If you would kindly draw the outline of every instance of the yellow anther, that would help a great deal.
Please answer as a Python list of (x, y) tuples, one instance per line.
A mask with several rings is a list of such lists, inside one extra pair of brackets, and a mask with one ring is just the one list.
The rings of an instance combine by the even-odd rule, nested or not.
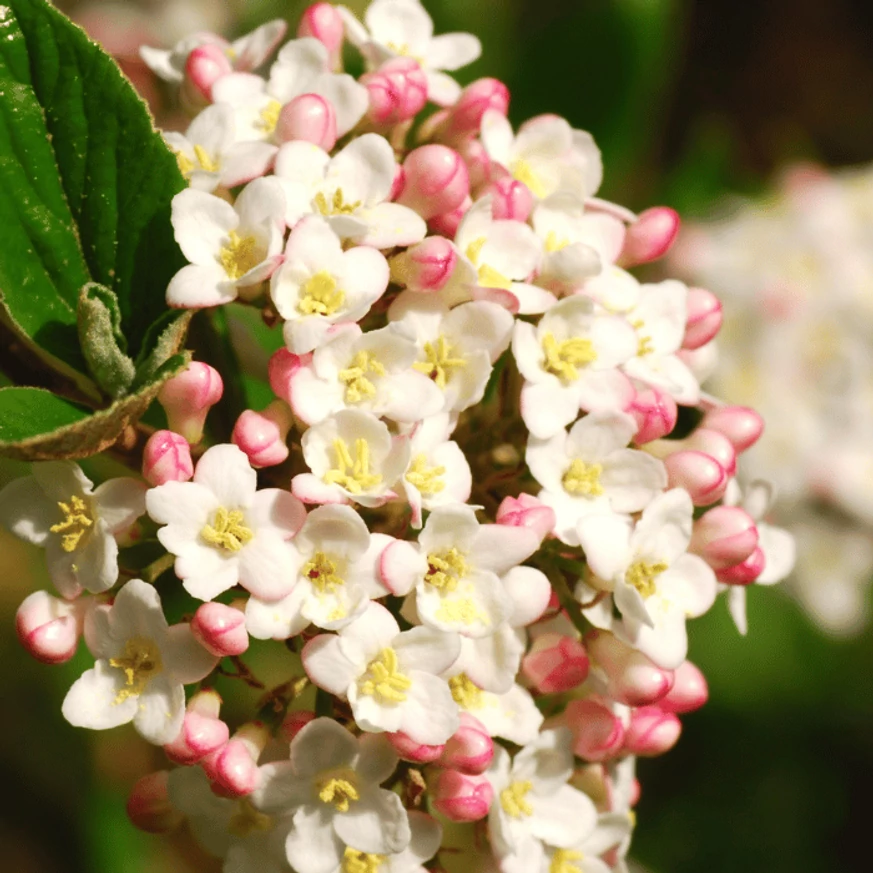
[(448, 684), (453, 698), (458, 705), (467, 710), (472, 710), (481, 708), (483, 704), (483, 691), (468, 677), (466, 673), (461, 673), (448, 679)]
[(68, 502), (58, 502), (58, 506), (64, 515), (62, 521), (50, 527), (50, 532), (63, 534), (61, 541), (61, 546), (64, 551), (71, 552), (77, 548), (88, 529), (92, 527), (94, 521), (88, 503), (81, 497), (73, 495)]
[(372, 399), (376, 393), (376, 388), (372, 381), (366, 376), (371, 373), (377, 376), (385, 376), (386, 372), (384, 367), (372, 352), (361, 350), (355, 357), (350, 367), (340, 371), (338, 375), (340, 380), (346, 385), (345, 392), (345, 399), (347, 403), (357, 403), (364, 399)]
[(212, 524), (204, 525), (200, 532), (200, 536), (206, 543), (229, 552), (237, 552), (254, 537), (253, 531), (244, 524), (244, 513), (239, 510), (229, 510), (224, 507), (219, 507), (215, 513)]
[(230, 833), (242, 838), (248, 837), (254, 833), (266, 833), (272, 830), (275, 824), (273, 818), (256, 809), (248, 798), (241, 798), (237, 804), (237, 808), (228, 821), (227, 829)]
[(275, 131), (279, 118), (282, 106), (277, 100), (272, 100), (259, 112), (259, 120), (255, 125), (263, 130), (269, 135)]
[(546, 236), (545, 245), (546, 252), (553, 253), (561, 250), (569, 245), (569, 241), (567, 238), (559, 237), (556, 231), (550, 230)]
[(467, 257), (474, 265), (478, 267), (479, 258), (481, 254), (482, 249), (487, 241), (486, 237), (480, 237), (470, 243), (465, 252)]
[(542, 344), (545, 357), (542, 365), (545, 370), (556, 375), (567, 383), (576, 381), (579, 375), (577, 368), (588, 365), (597, 359), (597, 354), (591, 341), (585, 338), (573, 338), (558, 342), (550, 332), (543, 337)]
[(211, 158), (209, 154), (202, 145), (194, 145), (194, 151), (195, 155), (203, 171), (217, 173), (220, 169), (219, 163)]
[(341, 188), (336, 188), (330, 201), (322, 190), (316, 194), (313, 201), (315, 206), (319, 213), (325, 216), (338, 215), (347, 215), (352, 214), (362, 205), (362, 201), (356, 201), (347, 203), (344, 198), (344, 194)]
[(386, 859), (385, 855), (365, 853), (346, 846), (341, 869), (342, 873), (378, 873)]
[(600, 481), (600, 476), (602, 472), (602, 466), (596, 463), (588, 464), (578, 459), (574, 459), (562, 478), (563, 487), (569, 493), (576, 496), (594, 497), (602, 495), (604, 491)]
[(626, 572), (625, 577), (627, 583), (637, 589), (642, 597), (646, 599), (656, 592), (655, 581), (659, 575), (668, 569), (668, 564), (664, 562), (648, 563), (642, 559), (633, 563)]
[(338, 574), (336, 564), (325, 553), (318, 551), (313, 556), (311, 560), (305, 564), (301, 572), (302, 576), (308, 579), (311, 584), (321, 593), (332, 592), (343, 585), (345, 580)]
[(652, 339), (649, 335), (639, 334), (639, 331), (645, 326), (643, 320), (638, 319), (631, 322), (631, 326), (638, 332), (638, 341), (637, 356), (643, 356), (651, 353), (655, 350), (652, 345)]
[(448, 623), (470, 625), (480, 619), (487, 625), (491, 623), (488, 616), (479, 609), (471, 598), (451, 599), (447, 598), (442, 601), (435, 614), (435, 618)]
[(459, 580), (468, 574), (468, 568), (463, 555), (453, 546), (451, 549), (438, 553), (431, 553), (427, 555), (428, 569), (424, 578), (425, 582), (443, 592), (447, 592), (456, 590)]
[(423, 345), (427, 360), (413, 363), (413, 368), (423, 373), (433, 380), (441, 390), (445, 388), (452, 371), (464, 367), (468, 364), (463, 357), (452, 357), (453, 345), (441, 334), (435, 343), (427, 342)]
[(508, 787), (502, 790), (500, 794), (500, 803), (505, 813), (514, 818), (533, 815), (533, 809), (526, 796), (532, 789), (532, 783), (528, 780), (512, 782)]
[(445, 483), (442, 479), (446, 472), (445, 466), (428, 467), (426, 454), (422, 453), (415, 456), (405, 477), (422, 495), (429, 496), (442, 492), (445, 488)]
[(347, 769), (333, 771), (319, 779), (316, 783), (319, 799), (324, 803), (332, 806), (339, 812), (348, 812), (351, 803), (359, 800), (360, 796), (357, 786), (357, 776), (354, 770)]
[(302, 289), (302, 296), (297, 305), (298, 311), (305, 315), (316, 315), (330, 316), (337, 312), (343, 305), (345, 301), (345, 293), (337, 287), (337, 281), (329, 271), (322, 270), (308, 279)]
[(478, 282), (481, 287), (488, 288), (498, 288), (504, 290), (511, 290), (512, 285), (512, 281), (507, 277), (489, 265), (484, 264), (478, 267)]
[(195, 168), (195, 163), (181, 151), (175, 151), (176, 162), (183, 177), (187, 179)]
[(237, 280), (261, 262), (263, 258), (256, 239), (252, 236), (241, 237), (234, 231), (230, 231), (228, 235), (229, 240), (228, 244), (222, 247), (218, 256), (218, 260), (230, 280)]
[(549, 873), (583, 873), (582, 867), (575, 863), (584, 859), (583, 853), (577, 850), (557, 849), (552, 857), (549, 868)]
[(338, 484), (352, 494), (360, 494), (377, 486), (382, 480), (382, 475), (370, 472), (369, 465), (369, 445), (364, 438), (356, 438), (355, 443), (355, 458), (352, 457), (347, 443), (342, 438), (337, 438), (332, 441), (336, 459), (336, 467), (327, 471), (322, 479), (328, 484)]
[(397, 655), (394, 649), (386, 646), (368, 665), (366, 671), (358, 681), (360, 694), (376, 697), (382, 703), (401, 703), (407, 699), (406, 691), (410, 688), (412, 683), (408, 676), (399, 671), (399, 664)]
[(540, 176), (535, 173), (529, 162), (523, 159), (518, 159), (510, 164), (510, 171), (516, 180), (526, 185), (534, 196), (541, 199), (547, 196), (548, 192), (547, 188)]
[(127, 640), (122, 656), (109, 659), (110, 666), (122, 670), (125, 675), (125, 687), (120, 690), (113, 703), (118, 704), (130, 697), (141, 695), (149, 681), (162, 671), (162, 662), (159, 649), (154, 641), (145, 637), (135, 637)]

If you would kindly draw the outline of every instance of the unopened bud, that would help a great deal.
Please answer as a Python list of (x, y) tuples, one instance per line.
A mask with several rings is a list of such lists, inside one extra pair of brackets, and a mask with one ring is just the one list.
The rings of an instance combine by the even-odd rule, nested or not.
[(515, 527), (522, 527), (530, 529), (539, 537), (541, 541), (553, 531), (556, 521), (554, 510), (532, 495), (522, 493), (516, 498), (507, 495), (497, 509), (496, 520), (498, 524)]
[(494, 110), (506, 117), (510, 99), (509, 91), (505, 84), (494, 78), (483, 78), (473, 82), (464, 89), (456, 102), (449, 110), (445, 120), (441, 126), (440, 137), (449, 141), (477, 135), (480, 131), (483, 114), (489, 110)]
[(143, 461), (142, 472), (143, 478), (153, 486), (158, 486), (171, 481), (186, 482), (193, 477), (194, 467), (189, 444), (181, 435), (168, 430), (161, 430), (154, 433), (147, 441), (143, 451)]
[(396, 57), (381, 65), (378, 69), (361, 77), (360, 83), (367, 88), (369, 99), (368, 117), (374, 124), (382, 126), (391, 126), (413, 118), (423, 109), (427, 101), (427, 80), (423, 71), (418, 63), (410, 57)]
[(666, 712), (657, 706), (646, 706), (632, 712), (630, 724), (625, 732), (624, 751), (644, 757), (653, 757), (665, 753), (675, 745), (681, 733), (681, 723), (677, 716), (672, 713)]
[(461, 157), (455, 150), (439, 144), (429, 144), (411, 151), (403, 163), (405, 183), (397, 202), (416, 211), (426, 220), (458, 208), (470, 193), (470, 183), (466, 165)]
[(682, 348), (692, 350), (700, 348), (714, 339), (721, 327), (723, 320), (722, 304), (716, 296), (706, 289), (692, 287), (688, 289), (687, 304), (687, 316)]
[(214, 601), (204, 603), (197, 609), (191, 622), (192, 633), (205, 649), (217, 657), (236, 656), (247, 650), (249, 643), (244, 614), (235, 608)]
[(224, 797), (239, 797), (246, 796), (259, 787), (261, 778), (257, 761), (270, 737), (269, 731), (260, 723), (250, 723), (242, 727), (224, 747), (203, 761), (204, 769), (211, 781), (213, 792)]
[(746, 586), (753, 583), (762, 573), (766, 564), (766, 559), (763, 551), (760, 547), (756, 547), (750, 556), (743, 561), (732, 566), (716, 572), (717, 579), (725, 584)]
[(513, 220), (521, 222), (526, 222), (533, 208), (534, 200), (529, 188), (524, 184), (511, 177), (504, 177), (493, 182), (485, 188), (481, 194), (492, 197), (492, 217), (496, 220)]
[(584, 646), (576, 639), (556, 633), (547, 633), (537, 637), (523, 659), (521, 669), (524, 676), (541, 693), (559, 693), (571, 690), (584, 682), (589, 673), (589, 659)]
[(202, 439), (205, 420), (209, 409), (221, 399), (223, 392), (223, 382), (217, 370), (205, 363), (194, 361), (182, 373), (169, 379), (161, 388), (158, 394), (158, 400), (166, 412), (170, 430), (182, 435), (193, 446)]
[(457, 251), (453, 243), (441, 236), (431, 236), (402, 252), (390, 260), (392, 281), (416, 292), (436, 292), (442, 289), (450, 279), (457, 263)]
[(474, 191), (489, 183), (507, 175), (506, 171), (497, 164), (493, 164), (489, 155), (482, 142), (477, 138), (469, 138), (457, 143), (457, 149), (467, 168), (470, 187)]
[(564, 716), (565, 722), (573, 734), (573, 753), (586, 760), (596, 762), (610, 760), (620, 753), (624, 739), (624, 728), (620, 720), (607, 705), (594, 698), (571, 701), (567, 706)]
[(455, 822), (471, 822), (480, 820), (487, 816), (494, 798), (492, 786), (484, 775), (467, 775), (454, 770), (440, 770), (429, 784), (430, 794), (434, 808), (448, 819)]
[(206, 43), (195, 48), (189, 53), (185, 65), (185, 77), (183, 87), (188, 102), (196, 106), (204, 106), (212, 101), (212, 87), (219, 79), (233, 71), (233, 66), (224, 49), (218, 44)]
[(202, 691), (192, 697), (188, 704), (180, 733), (172, 742), (164, 745), (165, 754), (172, 762), (184, 765), (192, 765), (217, 751), (227, 744), (229, 737), (228, 727), (218, 716), (219, 697), (215, 691)]
[(287, 403), (291, 402), (291, 393), (290, 386), (293, 375), (302, 367), (306, 366), (312, 359), (311, 353), (303, 356), (295, 355), (285, 348), (277, 350), (271, 357), (268, 366), (268, 377), (271, 389), (276, 396)]
[(459, 728), (446, 743), (439, 762), (445, 768), (469, 775), (478, 775), (485, 772), (493, 759), (494, 747), (493, 741), (487, 730), (478, 719), (465, 712), (461, 712)]
[(337, 126), (335, 109), (330, 101), (316, 94), (302, 94), (284, 105), (280, 111), (276, 127), (276, 135), (281, 142), (296, 141), (311, 142), (325, 151), (330, 151), (337, 142)]
[(260, 413), (250, 410), (243, 411), (236, 423), (232, 435), (232, 442), (240, 448), (247, 456), (251, 465), (257, 469), (278, 465), (288, 457), (289, 451), (286, 440), (293, 422), (293, 417), (290, 409), (284, 401), (276, 400)]
[(30, 594), (21, 604), (16, 613), (16, 631), (21, 644), (29, 654), (41, 662), (49, 664), (61, 664), (71, 659), (76, 652), (83, 625), (83, 601), (68, 602), (55, 597), (44, 591), (37, 591)]
[(764, 424), (762, 417), (753, 409), (742, 406), (724, 406), (707, 411), (699, 427), (721, 433), (730, 441), (738, 453), (745, 451), (757, 442), (763, 432)]
[(653, 207), (641, 213), (635, 222), (629, 225), (619, 260), (621, 266), (630, 267), (656, 260), (666, 254), (675, 240), (679, 230), (680, 220), (678, 213), (669, 207)]
[(342, 19), (335, 6), (328, 2), (318, 2), (308, 7), (303, 13), (299, 22), (297, 32), (297, 37), (313, 37), (323, 43), (328, 50), (331, 68), (335, 70), (340, 68), (341, 53), (344, 39), (344, 27)]
[(609, 697), (620, 703), (631, 706), (642, 706), (657, 702), (669, 693), (674, 681), (674, 672), (657, 667), (648, 657), (620, 640), (609, 632), (594, 630), (585, 635), (584, 641), (590, 657), (606, 678), (606, 692)]
[(755, 522), (745, 510), (735, 506), (717, 506), (703, 514), (694, 524), (689, 550), (701, 556), (715, 570), (722, 570), (745, 561), (752, 553), (758, 544), (759, 535)]
[(133, 825), (144, 832), (155, 834), (165, 834), (170, 832), (181, 824), (185, 816), (173, 806), (169, 799), (168, 786), (169, 771), (161, 770), (142, 777), (132, 787), (126, 805), (126, 812)]
[(401, 759), (416, 764), (426, 764), (431, 763), (439, 759), (445, 748), (443, 744), (435, 745), (429, 745), (416, 742), (403, 732), (388, 732), (385, 736)]
[(633, 416), (637, 423), (637, 432), (633, 440), (638, 446), (669, 435), (675, 427), (678, 414), (677, 404), (673, 398), (666, 392), (654, 387), (645, 387), (637, 390), (635, 398), (626, 411)]
[(710, 456), (702, 452), (685, 450), (674, 452), (664, 459), (669, 488), (680, 487), (688, 492), (695, 506), (707, 506), (713, 504), (723, 496), (730, 478), (722, 466)]
[(449, 212), (432, 217), (429, 221), (429, 229), (433, 233), (452, 238), (456, 236), (458, 228), (466, 213), (472, 205), (472, 199), (468, 196), (464, 200), (460, 206)]
[(686, 660), (674, 672), (674, 682), (673, 686), (666, 696), (658, 702), (658, 707), (665, 711), (682, 714), (696, 710), (703, 706), (708, 700), (708, 687), (705, 677), (698, 667), (691, 662)]

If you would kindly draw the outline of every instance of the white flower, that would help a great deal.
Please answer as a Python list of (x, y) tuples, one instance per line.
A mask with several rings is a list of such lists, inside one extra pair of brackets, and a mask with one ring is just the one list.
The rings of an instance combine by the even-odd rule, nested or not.
[(458, 710), (448, 686), (438, 675), (449, 668), (458, 657), (461, 642), (456, 634), (420, 626), (401, 633), (396, 621), (386, 608), (372, 602), (361, 616), (334, 635), (319, 635), (306, 644), (302, 657), (307, 676), (317, 685), (332, 694), (348, 698), (356, 722), (364, 731), (403, 731), (416, 742), (433, 745), (445, 742), (458, 728)]
[(341, 241), (323, 218), (311, 216), (302, 220), (291, 233), (286, 245), (283, 265), (272, 277), (270, 293), (277, 310), (285, 320), (284, 335), (287, 346), (294, 354), (303, 354), (316, 348), (327, 336), (331, 325), (341, 322), (354, 322), (362, 318), (386, 290), (389, 279), (388, 263), (382, 254), (374, 248), (359, 245), (343, 252)]
[(11, 481), (0, 493), (0, 522), (21, 539), (45, 548), (49, 573), (59, 592), (68, 599), (78, 596), (83, 589), (95, 593), (106, 591), (118, 580), (118, 547), (115, 536), (127, 530), (145, 510), (145, 485), (137, 480), (126, 478), (111, 479), (96, 488), (75, 463), (68, 461), (52, 461), (33, 464), (32, 475)]
[(182, 269), (171, 279), (166, 295), (169, 306), (192, 308), (220, 305), (236, 299), (242, 288), (257, 284), (270, 276), (280, 261), (283, 233), (284, 194), (278, 181), (268, 177), (253, 180), (243, 191), (232, 206), (223, 199), (202, 191), (189, 188), (176, 195), (172, 202), (172, 220), (175, 238), (190, 264)]
[(377, 873), (428, 873), (422, 865), (439, 851), (442, 839), (442, 828), (438, 822), (423, 812), (413, 810), (407, 812), (411, 835), (409, 846), (397, 854), (378, 855), (364, 852), (347, 847), (344, 852), (342, 865), (331, 873), (370, 873), (371, 869)]
[(69, 690), (62, 707), (63, 716), (75, 726), (93, 729), (106, 729), (133, 721), (135, 729), (149, 742), (162, 745), (172, 741), (181, 729), (185, 708), (184, 684), (198, 682), (212, 670), (218, 659), (201, 647), (192, 634), (189, 624), (183, 623), (169, 627), (161, 607), (160, 599), (154, 587), (135, 578), (121, 589), (111, 607), (92, 611), (88, 617), (89, 626), (86, 641), (97, 661), (94, 667), (83, 674)]
[(218, 445), (207, 450), (198, 462), (192, 482), (170, 482), (152, 489), (145, 495), (149, 516), (163, 526), (158, 532), (158, 538), (167, 550), (176, 556), (175, 571), (190, 594), (206, 602), (239, 583), (258, 598), (274, 601), (286, 596), (294, 585), (294, 578), (289, 569), (292, 553), (288, 542), (299, 530), (305, 519), (305, 509), (295, 497), (280, 488), (257, 491), (257, 477), (245, 454), (234, 445)]
[(625, 448), (638, 428), (633, 418), (621, 412), (593, 412), (575, 423), (568, 433), (562, 431), (547, 440), (529, 438), (525, 458), (533, 475), (543, 487), (538, 496), (542, 502), (553, 509), (556, 517), (555, 534), (568, 545), (578, 545), (577, 522), (586, 515), (612, 512), (631, 513), (641, 511), (658, 494), (668, 486), (664, 464), (643, 451)]

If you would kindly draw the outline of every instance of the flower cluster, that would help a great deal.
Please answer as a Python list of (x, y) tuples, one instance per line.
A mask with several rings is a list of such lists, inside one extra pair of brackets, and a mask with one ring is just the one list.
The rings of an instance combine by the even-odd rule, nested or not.
[[(165, 134), (190, 185), (172, 201), (172, 228), (188, 262), (166, 289), (170, 307), (247, 306), (282, 333), (283, 347), (269, 360), (270, 406), (240, 413), (229, 444), (204, 441), (208, 410), (222, 395), (222, 375), (199, 361), (165, 384), (159, 397), (169, 424), (144, 446), (144, 480), (111, 480), (95, 489), (73, 462), (44, 462), (0, 493), (0, 518), (14, 533), (44, 548), (61, 599), (37, 591), (18, 610), (18, 635), (31, 654), (54, 664), (72, 656), (82, 635), (96, 662), (70, 690), (62, 710), (73, 725), (101, 729), (129, 722), (179, 767), (145, 777), (134, 789), (127, 809), (137, 825), (160, 832), (185, 815), (204, 847), (225, 859), (225, 870), (312, 873), (414, 873), (431, 859), (452, 869), (586, 873), (625, 869), (637, 795), (635, 757), (663, 754), (680, 736), (680, 715), (705, 703), (706, 680), (687, 658), (686, 620), (706, 612), (724, 589), (739, 623), (745, 622), (745, 586), (781, 579), (794, 559), (790, 537), (763, 522), (762, 484), (739, 493), (737, 459), (761, 434), (762, 420), (750, 409), (725, 405), (700, 391), (722, 315), (713, 295), (672, 280), (642, 283), (628, 269), (664, 255), (679, 229), (673, 210), (658, 207), (639, 215), (595, 197), (603, 171), (592, 137), (555, 115), (539, 116), (514, 130), (506, 116), (510, 94), (496, 79), (481, 79), (462, 89), (449, 74), (479, 56), (479, 41), (468, 34), (433, 35), (432, 21), (418, 0), (373, 0), (362, 23), (341, 7), (315, 3), (263, 76), (256, 74), (285, 32), (275, 21), (233, 44), (204, 34), (143, 58), (200, 109), (185, 133)], [(256, 682), (242, 659), (251, 638), (278, 642), (300, 667), (265, 696), (262, 708), (231, 734), (211, 678), (231, 673)], [(191, 616), (169, 626), (156, 587), (135, 577), (119, 585), (119, 544), (136, 538), (163, 553), (140, 574), (192, 599)], [(345, 43), (358, 50), (367, 71), (357, 79), (341, 70)], [(203, 684), (186, 700), (185, 684)]]

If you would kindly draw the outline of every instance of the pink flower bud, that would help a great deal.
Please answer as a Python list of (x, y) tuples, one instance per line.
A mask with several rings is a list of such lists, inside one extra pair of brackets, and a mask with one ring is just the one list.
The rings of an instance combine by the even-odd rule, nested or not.
[(694, 524), (692, 537), (689, 550), (701, 556), (714, 570), (721, 570), (746, 560), (751, 554), (758, 544), (758, 531), (754, 521), (746, 511), (736, 506), (717, 506), (703, 514)]
[(729, 476), (734, 476), (736, 472), (736, 461), (737, 455), (736, 450), (729, 439), (717, 431), (702, 427), (698, 427), (689, 437), (682, 441), (682, 448), (702, 452), (708, 455), (717, 461)]
[(211, 91), (216, 81), (233, 71), (233, 66), (225, 51), (220, 45), (208, 43), (194, 48), (188, 56), (185, 65), (185, 93), (188, 100), (196, 105), (204, 105), (212, 102)]
[(533, 530), (541, 540), (553, 531), (556, 521), (554, 510), (532, 495), (522, 493), (517, 498), (506, 496), (497, 509), (496, 522), (502, 525), (527, 528)]
[(472, 204), (472, 199), (468, 196), (459, 207), (449, 212), (432, 217), (429, 221), (430, 232), (450, 238), (455, 238), (458, 228), (464, 216)]
[(482, 117), (487, 110), (492, 109), (505, 116), (508, 110), (510, 96), (508, 88), (501, 81), (491, 78), (483, 78), (473, 82), (464, 89), (456, 102), (450, 109), (442, 128), (442, 137), (449, 141), (477, 135), (481, 127)]
[(361, 77), (360, 83), (367, 88), (369, 99), (368, 117), (374, 124), (382, 126), (391, 126), (413, 118), (423, 109), (427, 101), (427, 80), (423, 71), (418, 63), (410, 57), (396, 57), (381, 65), (376, 71), (368, 73)]
[(192, 633), (209, 652), (217, 657), (233, 656), (241, 654), (248, 649), (249, 640), (245, 625), (245, 615), (238, 609), (216, 602), (205, 602), (197, 609), (191, 622)]
[(440, 236), (430, 236), (391, 259), (391, 277), (393, 281), (417, 292), (436, 292), (442, 289), (450, 279), (457, 263), (457, 250), (449, 240)]
[(388, 201), (395, 201), (402, 191), (405, 184), (405, 174), (402, 165), (397, 164), (395, 168), (395, 172), (391, 190), (388, 196)]
[(391, 732), (384, 734), (401, 759), (417, 764), (427, 764), (438, 760), (444, 751), (445, 745), (429, 745), (418, 743), (402, 732)]
[(644, 757), (653, 757), (665, 753), (675, 745), (681, 733), (681, 722), (674, 713), (665, 712), (657, 706), (646, 706), (635, 710), (631, 716), (631, 721), (625, 733), (624, 751)]
[(311, 354), (300, 356), (295, 355), (283, 347), (277, 351), (271, 356), (268, 366), (268, 377), (271, 388), (276, 396), (287, 403), (291, 401), (290, 383), (293, 376), (300, 368), (307, 365), (313, 359)]
[(624, 729), (621, 721), (607, 705), (594, 698), (570, 701), (565, 711), (564, 718), (573, 735), (573, 753), (586, 760), (596, 762), (610, 760), (620, 753), (624, 739)]
[(638, 445), (642, 445), (670, 434), (675, 427), (678, 413), (676, 402), (669, 394), (657, 388), (647, 387), (637, 390), (635, 398), (626, 411), (636, 419), (638, 429), (633, 441)]
[(460, 728), (446, 743), (438, 763), (450, 770), (455, 770), (467, 775), (478, 775), (485, 772), (493, 759), (494, 747), (492, 739), (480, 721), (468, 713), (460, 712)]
[(674, 671), (674, 682), (673, 686), (666, 696), (658, 702), (658, 706), (664, 711), (680, 714), (691, 712), (703, 706), (708, 701), (708, 688), (706, 680), (702, 672), (691, 662), (686, 660)]
[(170, 743), (163, 747), (168, 758), (175, 763), (183, 765), (193, 765), (209, 755), (218, 751), (227, 744), (229, 737), (228, 726), (215, 715), (204, 714), (191, 707), (189, 702), (180, 734)]
[(647, 657), (637, 650), (619, 640), (612, 634), (605, 631), (592, 631), (585, 635), (584, 642), (593, 663), (602, 671), (606, 678), (608, 696), (618, 702), (630, 706), (639, 706), (651, 704), (661, 700), (670, 690), (674, 681), (674, 672), (659, 668)]
[(680, 220), (678, 213), (669, 207), (653, 207), (641, 213), (633, 224), (629, 225), (619, 263), (624, 267), (630, 267), (656, 260), (666, 254), (675, 240), (679, 230)]
[(128, 817), (134, 826), (147, 833), (160, 834), (169, 833), (181, 824), (184, 818), (183, 814), (173, 807), (169, 799), (168, 790), (169, 771), (161, 770), (142, 777), (133, 786), (127, 799), (126, 810)]
[(693, 350), (699, 348), (712, 340), (717, 334), (721, 327), (723, 320), (722, 304), (716, 296), (709, 291), (701, 288), (693, 287), (688, 288), (686, 329), (682, 344), (683, 349)]
[(723, 496), (730, 478), (722, 466), (709, 455), (699, 451), (684, 450), (675, 452), (664, 459), (670, 488), (679, 487), (685, 489), (689, 494), (695, 506), (707, 506), (713, 504)]
[(285, 741), (290, 742), (307, 724), (315, 719), (315, 713), (311, 711), (299, 710), (288, 712), (282, 723), (280, 730)]
[(405, 178), (405, 185), (398, 199), (399, 203), (415, 210), (426, 220), (458, 208), (470, 192), (469, 176), (466, 165), (461, 157), (455, 150), (439, 144), (429, 144), (411, 151), (403, 163)]
[(743, 561), (732, 566), (716, 572), (717, 579), (721, 582), (733, 585), (748, 585), (754, 582), (763, 571), (766, 563), (765, 555), (760, 547), (756, 547), (750, 556)]
[(71, 659), (76, 652), (83, 625), (84, 601), (68, 602), (52, 596), (47, 591), (37, 591), (30, 594), (21, 604), (16, 613), (16, 629), (19, 640), (27, 652), (41, 662), (49, 664), (61, 664)]
[(276, 400), (260, 413), (250, 410), (244, 411), (237, 420), (232, 435), (232, 442), (240, 448), (247, 456), (251, 465), (257, 469), (278, 465), (288, 457), (289, 451), (286, 440), (293, 422), (293, 416), (287, 404), (281, 400)]
[(522, 661), (522, 673), (540, 693), (559, 693), (571, 690), (584, 682), (589, 673), (589, 660), (584, 646), (576, 639), (556, 633), (546, 633), (536, 638)]
[(533, 208), (534, 200), (529, 188), (524, 184), (510, 177), (505, 177), (495, 181), (486, 187), (482, 194), (492, 196), (492, 217), (496, 220), (511, 220), (526, 222)]
[(297, 30), (297, 37), (314, 37), (324, 44), (328, 51), (331, 67), (334, 71), (340, 68), (341, 53), (344, 39), (344, 27), (342, 19), (334, 5), (328, 2), (318, 2), (307, 8), (302, 15)]
[(281, 142), (294, 141), (306, 141), (316, 145), (325, 151), (330, 151), (336, 143), (337, 135), (335, 109), (330, 101), (316, 94), (302, 94), (283, 106), (279, 114), (276, 129), (276, 135)]
[(494, 798), (493, 790), (487, 778), (483, 775), (467, 775), (454, 770), (440, 770), (430, 782), (430, 794), (434, 808), (452, 822), (471, 822), (481, 820), (488, 814)]
[(473, 191), (489, 183), (509, 175), (507, 171), (498, 164), (493, 163), (480, 139), (468, 138), (457, 144), (457, 149), (467, 167), (470, 187)]
[(241, 797), (249, 794), (260, 785), (260, 773), (257, 763), (259, 757), (270, 737), (269, 731), (261, 723), (250, 723), (240, 728), (231, 740), (221, 749), (204, 759), (203, 764), (204, 770), (212, 783), (212, 789), (215, 794), (225, 797)]
[(700, 427), (721, 433), (730, 441), (738, 453), (745, 451), (757, 442), (764, 430), (764, 422), (760, 415), (753, 409), (742, 406), (725, 406), (709, 410), (703, 418)]
[(180, 435), (168, 430), (161, 430), (154, 433), (148, 440), (144, 448), (142, 474), (145, 480), (155, 487), (170, 481), (186, 482), (193, 477), (194, 467), (188, 442)]
[(182, 373), (169, 379), (161, 388), (158, 394), (158, 400), (166, 412), (170, 430), (182, 435), (193, 446), (202, 439), (205, 420), (209, 409), (221, 399), (223, 392), (223, 382), (217, 370), (205, 363), (194, 361)]

